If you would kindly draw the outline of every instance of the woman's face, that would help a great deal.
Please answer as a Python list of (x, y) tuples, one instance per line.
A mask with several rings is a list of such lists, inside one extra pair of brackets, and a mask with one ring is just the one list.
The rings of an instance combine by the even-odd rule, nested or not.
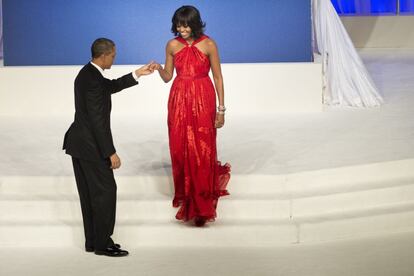
[(180, 35), (181, 37), (185, 39), (189, 39), (191, 36), (192, 31), (190, 27), (189, 26), (179, 25), (177, 27), (177, 31)]

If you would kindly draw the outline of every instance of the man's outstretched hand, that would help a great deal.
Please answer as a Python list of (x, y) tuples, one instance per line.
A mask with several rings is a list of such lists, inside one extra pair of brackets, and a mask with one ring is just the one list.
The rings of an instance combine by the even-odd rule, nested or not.
[(135, 71), (135, 73), (138, 77), (148, 75), (153, 73), (154, 72), (154, 68), (153, 62), (151, 62), (139, 68)]

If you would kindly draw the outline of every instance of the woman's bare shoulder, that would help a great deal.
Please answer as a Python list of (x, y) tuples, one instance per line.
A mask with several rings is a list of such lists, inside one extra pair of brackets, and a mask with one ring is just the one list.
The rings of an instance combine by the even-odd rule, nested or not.
[(213, 50), (217, 50), (217, 45), (215, 41), (215, 40), (210, 37), (209, 37), (205, 39), (205, 44), (207, 47), (209, 51), (209, 52)]
[(167, 42), (167, 47), (176, 47), (180, 45), (181, 43), (175, 38), (171, 39)]
[(180, 48), (180, 44), (182, 44), (176, 39), (174, 38), (170, 40), (167, 43), (166, 48), (168, 52), (172, 53), (176, 51), (176, 50)]

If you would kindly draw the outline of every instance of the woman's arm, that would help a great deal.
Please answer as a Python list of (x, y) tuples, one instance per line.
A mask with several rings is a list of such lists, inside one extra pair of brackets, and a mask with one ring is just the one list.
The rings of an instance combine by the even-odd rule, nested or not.
[(224, 110), (225, 112), (224, 103), (224, 89), (223, 76), (222, 76), (220, 60), (217, 46), (215, 42), (210, 38), (207, 42), (208, 50), (208, 54), (210, 61), (216, 91), (219, 103), (219, 111), (216, 115), (216, 120), (215, 124), (218, 129), (224, 125)]
[(171, 80), (173, 76), (174, 66), (173, 51), (174, 47), (174, 43), (172, 40), (167, 43), (166, 50), (166, 59), (164, 69), (160, 64), (156, 64), (153, 69), (158, 71), (160, 76), (163, 80), (166, 84), (167, 83)]

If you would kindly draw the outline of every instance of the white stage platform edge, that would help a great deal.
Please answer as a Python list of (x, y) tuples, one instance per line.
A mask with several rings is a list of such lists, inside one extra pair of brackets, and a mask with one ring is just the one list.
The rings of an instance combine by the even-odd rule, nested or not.
[[(229, 112), (233, 114), (260, 114), (286, 112), (322, 112), (322, 75), (321, 64), (315, 63), (264, 63), (259, 64), (222, 64), (225, 87), (225, 97)], [(0, 110), (0, 116), (64, 116), (73, 114), (73, 82), (81, 66), (46, 66), (42, 67), (0, 67), (0, 89), (1, 93)], [(165, 84), (155, 71), (153, 75), (141, 78), (138, 85), (113, 96), (113, 102), (117, 115), (136, 116), (161, 116), (165, 117), (169, 90), (172, 82)], [(104, 73), (110, 78), (116, 78), (130, 72), (138, 67), (138, 66), (116, 66)]]

